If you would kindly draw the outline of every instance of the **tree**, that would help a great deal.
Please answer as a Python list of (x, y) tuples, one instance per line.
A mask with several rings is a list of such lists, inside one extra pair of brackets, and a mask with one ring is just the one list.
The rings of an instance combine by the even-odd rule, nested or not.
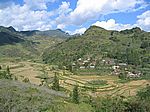
[(10, 69), (8, 65), (6, 69), (7, 74), (10, 74)]
[(150, 43), (147, 41), (143, 41), (141, 44), (140, 48), (144, 49), (150, 47)]
[(8, 79), (12, 80), (12, 74), (8, 74), (6, 71), (2, 71), (1, 73), (0, 71), (0, 79)]
[(141, 101), (142, 100), (150, 101), (150, 85), (147, 85), (147, 87), (140, 91), (138, 91), (137, 95)]
[(119, 78), (123, 80), (127, 78), (126, 74), (124, 73), (120, 73), (118, 76)]
[(79, 103), (79, 98), (78, 85), (74, 85), (76, 86), (73, 88), (72, 101), (77, 104)]
[(1, 65), (0, 67), (0, 71), (2, 69)]
[(126, 55), (127, 63), (130, 64), (136, 65), (140, 64), (141, 60), (140, 57), (140, 53), (138, 52), (139, 51), (132, 48), (127, 48), (126, 51)]
[(59, 91), (60, 87), (59, 86), (59, 79), (56, 73), (55, 74), (53, 81), (52, 89), (58, 91)]
[(119, 97), (108, 97), (104, 98), (96, 98), (93, 102), (93, 107), (95, 108), (95, 112), (127, 112), (125, 110), (126, 108), (124, 104), (123, 98)]

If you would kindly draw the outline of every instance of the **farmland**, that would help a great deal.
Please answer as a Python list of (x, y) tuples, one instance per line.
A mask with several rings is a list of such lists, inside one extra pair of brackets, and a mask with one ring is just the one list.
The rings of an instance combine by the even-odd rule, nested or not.
[[(10, 72), (16, 76), (18, 80), (22, 82), (25, 78), (28, 78), (31, 84), (40, 85), (42, 84), (42, 78), (40, 77), (49, 77), (47, 78), (52, 81), (46, 82), (49, 87), (50, 87), (52, 83), (53, 77), (56, 72), (59, 74), (59, 79), (60, 86), (64, 88), (69, 91), (73, 91), (72, 90), (75, 85), (78, 85), (80, 88), (81, 94), (86, 95), (90, 95), (94, 97), (99, 96), (126, 96), (124, 97), (136, 95), (136, 92), (147, 85), (148, 84), (150, 84), (150, 81), (148, 80), (132, 80), (124, 81), (118, 78), (118, 76), (112, 75), (74, 75), (70, 72), (66, 70), (59, 70), (61, 69), (54, 70), (50, 69), (51, 67), (51, 65), (44, 64), (27, 61), (11, 62), (4, 61), (4, 62), (0, 64), (4, 67), (7, 66), (11, 67), (10, 68)], [(97, 82), (95, 85), (94, 82)]]

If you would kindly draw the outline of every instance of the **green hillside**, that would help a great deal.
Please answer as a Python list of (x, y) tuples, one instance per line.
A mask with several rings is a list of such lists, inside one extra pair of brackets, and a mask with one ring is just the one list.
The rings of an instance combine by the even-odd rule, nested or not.
[(92, 60), (96, 61), (96, 66), (101, 66), (100, 62), (101, 63), (103, 59), (107, 59), (115, 61), (115, 63), (125, 63), (133, 66), (137, 68), (141, 68), (144, 67), (148, 68), (150, 65), (150, 33), (148, 32), (143, 31), (139, 28), (135, 28), (128, 30), (120, 31), (109, 31), (99, 27), (95, 26), (91, 26), (83, 35), (77, 37), (71, 38), (70, 38), (64, 42), (59, 44), (52, 48), (46, 50), (44, 54), (43, 55), (43, 60), (47, 63), (62, 65), (67, 66), (67, 65), (71, 65), (73, 63), (77, 64), (78, 59), (87, 60), (89, 57), (91, 61)]

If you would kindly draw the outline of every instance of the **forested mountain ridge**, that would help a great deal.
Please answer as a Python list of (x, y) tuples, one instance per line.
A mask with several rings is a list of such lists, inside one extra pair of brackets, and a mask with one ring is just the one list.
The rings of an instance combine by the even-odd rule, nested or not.
[(86, 30), (84, 34), (78, 37), (70, 38), (64, 42), (52, 48), (46, 50), (44, 54), (43, 55), (43, 60), (47, 63), (58, 64), (63, 65), (67, 65), (77, 61), (80, 58), (87, 58), (89, 57), (98, 61), (103, 59), (106, 58), (117, 59), (117, 61), (121, 63), (125, 63), (137, 66), (138, 65), (145, 66), (149, 66), (150, 62), (150, 33), (144, 31), (137, 27), (131, 29), (120, 31), (105, 30), (105, 29), (95, 26), (91, 26), (90, 28)]

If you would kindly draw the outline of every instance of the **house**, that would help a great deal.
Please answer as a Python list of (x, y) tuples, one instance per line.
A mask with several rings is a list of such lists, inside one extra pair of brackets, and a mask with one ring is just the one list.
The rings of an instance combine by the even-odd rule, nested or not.
[(142, 75), (141, 74), (139, 71), (138, 73), (128, 72), (127, 77), (130, 78), (138, 78)]
[(118, 66), (114, 65), (113, 67), (112, 65), (113, 73), (113, 74), (118, 75), (120, 74), (120, 68), (119, 70), (120, 66)]
[(113, 67), (112, 65), (113, 70), (119, 69), (121, 67), (119, 66), (114, 65)]
[(74, 63), (72, 63), (72, 66), (76, 66), (76, 64)]
[(80, 59), (79, 57), (78, 61), (82, 61), (81, 57)]
[(117, 65), (122, 66), (127, 66), (127, 64), (125, 63), (120, 63)]
[(102, 60), (103, 64), (111, 65), (115, 65), (115, 63), (114, 59), (112, 59), (106, 58), (108, 59), (104, 59)]
[(96, 67), (93, 65), (88, 66), (93, 69)]
[(87, 63), (90, 61), (86, 60), (82, 62)]
[(85, 66), (80, 66), (80, 69), (85, 69)]

